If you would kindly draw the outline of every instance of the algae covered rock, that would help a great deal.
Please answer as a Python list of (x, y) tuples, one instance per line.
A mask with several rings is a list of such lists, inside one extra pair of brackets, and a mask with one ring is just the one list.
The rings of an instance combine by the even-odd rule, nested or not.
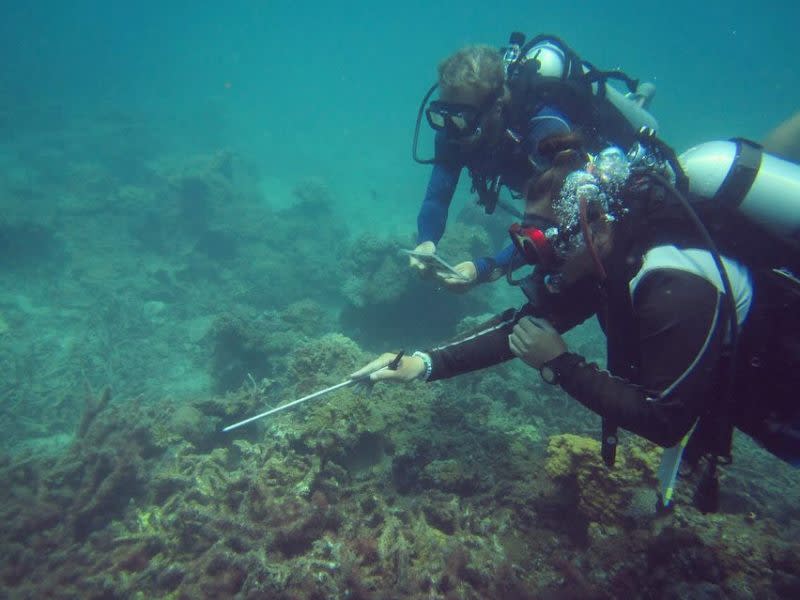
[[(657, 483), (656, 474), (660, 458), (660, 451), (656, 446), (638, 438), (620, 446), (617, 453), (616, 463), (613, 469), (606, 468), (601, 457), (599, 441), (587, 437), (570, 434), (551, 436), (547, 449), (548, 456), (545, 466), (547, 474), (555, 480), (573, 480), (577, 485), (579, 508), (589, 520), (610, 524), (618, 523), (632, 509), (639, 509), (635, 505), (641, 502), (641, 486), (654, 488)], [(655, 511), (655, 495), (652, 494), (652, 510)]]
[(309, 393), (319, 387), (344, 380), (349, 374), (359, 367), (364, 359), (363, 353), (357, 344), (349, 338), (341, 334), (332, 333), (302, 344), (291, 352), (288, 367), (288, 374), (291, 380), (295, 381), (295, 387), (299, 393)]
[[(364, 345), (383, 348), (388, 342), (393, 344), (418, 345), (440, 341), (452, 336), (458, 323), (468, 314), (486, 312), (488, 305), (485, 290), (477, 288), (465, 294), (448, 293), (432, 280), (423, 281), (409, 268), (408, 257), (399, 253), (400, 249), (412, 247), (412, 243), (366, 235), (358, 239), (351, 247), (344, 265), (347, 274), (343, 280), (342, 291), (347, 301), (341, 312), (340, 321), (343, 329)], [(473, 257), (463, 256), (464, 261)]]
[[(485, 218), (482, 224), (469, 224), (461, 222), (449, 224), (447, 234), (441, 241), (436, 251), (453, 264), (483, 256), (492, 256), (498, 248), (494, 247), (485, 228)], [(502, 243), (508, 243), (507, 236)]]
[(284, 311), (266, 311), (257, 314), (253, 311), (239, 310), (223, 313), (214, 322), (208, 337), (212, 344), (212, 363), (211, 368), (216, 390), (222, 393), (235, 390), (246, 384), (273, 378), (276, 374), (285, 370), (290, 353), (307, 343), (310, 336), (319, 336), (330, 330), (330, 318), (318, 303), (310, 300), (304, 300), (290, 304)]
[(207, 416), (197, 408), (189, 404), (181, 404), (174, 412), (171, 416), (169, 422), (169, 429), (173, 431), (197, 447), (203, 448), (210, 447), (218, 428), (219, 420)]
[(421, 479), (423, 486), (463, 495), (470, 495), (481, 489), (481, 478), (476, 470), (456, 459), (448, 459), (444, 460), (435, 460), (426, 465), (422, 472)]
[(375, 304), (383, 304), (390, 303), (400, 297), (412, 282), (412, 274), (406, 266), (404, 259), (398, 252), (404, 246), (395, 240), (380, 238), (371, 234), (365, 234), (356, 239), (347, 254), (347, 269), (348, 275), (342, 288), (346, 298), (352, 306), (361, 308)]

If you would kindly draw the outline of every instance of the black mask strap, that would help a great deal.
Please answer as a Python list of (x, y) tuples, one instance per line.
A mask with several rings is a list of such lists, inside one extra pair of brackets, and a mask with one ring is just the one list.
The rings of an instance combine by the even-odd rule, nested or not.
[(418, 146), (418, 141), (420, 126), (423, 114), (428, 101), (438, 86), (438, 82), (432, 85), (421, 101), (418, 111), (412, 145), (412, 157), (415, 162), (422, 164), (433, 164), (437, 162), (435, 157), (430, 159), (420, 159), (417, 152)]

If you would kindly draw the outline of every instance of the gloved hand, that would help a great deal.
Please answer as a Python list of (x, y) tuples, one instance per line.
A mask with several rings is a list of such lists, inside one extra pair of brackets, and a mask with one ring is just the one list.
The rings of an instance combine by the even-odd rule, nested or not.
[(424, 362), (420, 357), (404, 355), (400, 360), (396, 370), (392, 370), (388, 369), (378, 370), (387, 365), (395, 359), (397, 355), (396, 353), (385, 353), (358, 370), (351, 374), (349, 378), (354, 379), (371, 373), (368, 380), (372, 382), (383, 381), (408, 382), (417, 379), (425, 373), (426, 367)]
[(567, 351), (567, 346), (553, 326), (547, 320), (526, 316), (517, 323), (509, 337), (509, 346), (513, 354), (534, 368), (539, 369), (546, 363)]
[[(412, 269), (416, 270), (421, 277), (430, 277), (434, 275), (431, 269), (428, 268), (426, 264), (421, 261), (417, 258), (410, 256), (409, 259), (409, 265)], [(430, 241), (426, 241), (421, 243), (413, 249), (417, 252), (431, 254), (435, 254), (436, 250), (436, 246), (434, 242)]]
[(440, 272), (436, 274), (439, 281), (449, 290), (458, 293), (462, 293), (468, 291), (477, 285), (477, 269), (475, 263), (471, 261), (466, 261), (458, 264), (453, 267), (456, 271), (462, 275), (462, 279), (450, 273)]

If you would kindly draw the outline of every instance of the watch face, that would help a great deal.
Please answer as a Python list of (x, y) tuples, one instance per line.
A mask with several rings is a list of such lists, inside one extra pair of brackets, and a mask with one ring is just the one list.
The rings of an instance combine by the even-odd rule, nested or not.
[(557, 379), (557, 374), (554, 369), (546, 365), (541, 367), (540, 372), (542, 378), (546, 383), (551, 384), (555, 384)]

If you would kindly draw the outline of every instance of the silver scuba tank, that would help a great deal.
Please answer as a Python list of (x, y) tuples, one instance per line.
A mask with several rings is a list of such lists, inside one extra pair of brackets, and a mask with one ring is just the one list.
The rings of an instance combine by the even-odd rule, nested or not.
[(737, 211), (746, 217), (795, 247), (800, 249), (800, 165), (778, 158), (763, 151), (760, 145), (743, 139), (735, 139), (728, 141), (714, 141), (701, 144), (686, 151), (679, 156), (679, 161), (689, 180), (689, 189), (691, 193)]
[[(639, 84), (635, 94), (624, 94), (606, 82), (606, 97), (620, 112), (631, 125), (638, 131), (645, 127), (657, 133), (659, 127), (658, 122), (654, 116), (646, 109), (655, 94), (655, 85), (647, 82)], [(593, 89), (598, 85), (594, 84)]]
[[(644, 127), (657, 132), (659, 127), (656, 119), (647, 109), (655, 94), (655, 84), (645, 82), (640, 84), (635, 93), (624, 94), (608, 83), (604, 83), (605, 87), (605, 96), (620, 112), (636, 131)], [(550, 41), (544, 41), (530, 48), (526, 54), (526, 60), (536, 60), (538, 74), (544, 77), (561, 78), (565, 76), (566, 60), (564, 53), (558, 45)], [(598, 83), (592, 83), (592, 90), (595, 96), (598, 92)], [(588, 68), (584, 67), (584, 72), (588, 72)]]

